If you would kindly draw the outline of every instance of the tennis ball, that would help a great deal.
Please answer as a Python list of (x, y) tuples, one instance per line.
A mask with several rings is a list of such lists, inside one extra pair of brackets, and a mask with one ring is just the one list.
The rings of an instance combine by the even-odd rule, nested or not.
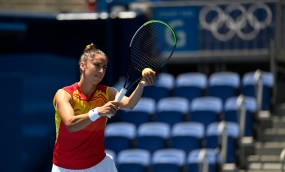
[(146, 68), (144, 69), (143, 69), (142, 74), (143, 76), (145, 72), (148, 72), (153, 70), (150, 68)]

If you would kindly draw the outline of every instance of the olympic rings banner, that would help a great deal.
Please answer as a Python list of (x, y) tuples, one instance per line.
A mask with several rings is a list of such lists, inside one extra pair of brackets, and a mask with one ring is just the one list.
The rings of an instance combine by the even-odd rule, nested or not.
[(274, 39), (274, 33), (275, 3), (253, 3), (243, 4), (233, 3), (235, 4), (217, 5), (191, 6), (163, 7), (155, 7), (153, 10), (153, 19), (157, 19), (162, 20), (170, 24), (176, 32), (178, 38), (176, 51), (185, 52), (191, 52), (201, 50), (214, 50), (249, 49), (265, 49), (269, 48), (269, 43), (271, 39)]

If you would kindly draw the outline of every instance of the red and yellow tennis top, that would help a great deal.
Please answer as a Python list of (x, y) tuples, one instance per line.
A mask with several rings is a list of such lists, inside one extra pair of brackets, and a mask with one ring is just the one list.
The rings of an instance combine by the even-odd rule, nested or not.
[[(53, 163), (58, 166), (63, 168), (72, 169), (84, 169), (89, 168), (97, 164), (104, 159), (106, 155), (104, 145), (104, 132), (106, 124), (107, 119), (106, 115), (99, 118), (80, 131), (73, 132), (69, 132), (65, 125), (62, 121), (58, 111), (56, 107), (56, 99), (54, 98), (53, 102), (55, 110), (56, 135), (56, 139), (53, 154)], [(77, 83), (74, 84), (63, 88), (63, 89), (71, 98), (71, 106), (73, 107), (75, 115), (87, 113), (92, 109), (103, 105), (109, 101), (108, 94), (108, 86), (98, 85), (92, 96), (88, 99), (83, 93), (82, 94)]]

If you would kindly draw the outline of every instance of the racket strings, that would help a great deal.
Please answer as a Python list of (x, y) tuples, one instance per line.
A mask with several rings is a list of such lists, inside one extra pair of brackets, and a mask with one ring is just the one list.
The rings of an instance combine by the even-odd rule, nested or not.
[(131, 44), (131, 59), (133, 67), (140, 71), (147, 67), (152, 68), (154, 70), (158, 69), (167, 62), (171, 55), (175, 46), (174, 47), (175, 36), (167, 26), (161, 23), (151, 23), (141, 28), (136, 34)]
[[(160, 64), (157, 62), (155, 63), (149, 60), (146, 59), (150, 57), (146, 56), (145, 55), (145, 54), (138, 51), (136, 53), (138, 57), (137, 58), (133, 58), (133, 64), (137, 65), (133, 67), (137, 68), (140, 71), (142, 71), (144, 68), (149, 67), (154, 70), (160, 67), (161, 66), (157, 64)], [(138, 58), (141, 58), (139, 61)]]

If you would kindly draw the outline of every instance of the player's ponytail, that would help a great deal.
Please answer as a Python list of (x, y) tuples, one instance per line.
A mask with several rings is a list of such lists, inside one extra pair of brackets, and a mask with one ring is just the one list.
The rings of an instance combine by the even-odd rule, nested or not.
[(92, 43), (88, 45), (87, 44), (84, 50), (85, 51), (92, 51), (92, 50), (96, 51), (96, 46)]

